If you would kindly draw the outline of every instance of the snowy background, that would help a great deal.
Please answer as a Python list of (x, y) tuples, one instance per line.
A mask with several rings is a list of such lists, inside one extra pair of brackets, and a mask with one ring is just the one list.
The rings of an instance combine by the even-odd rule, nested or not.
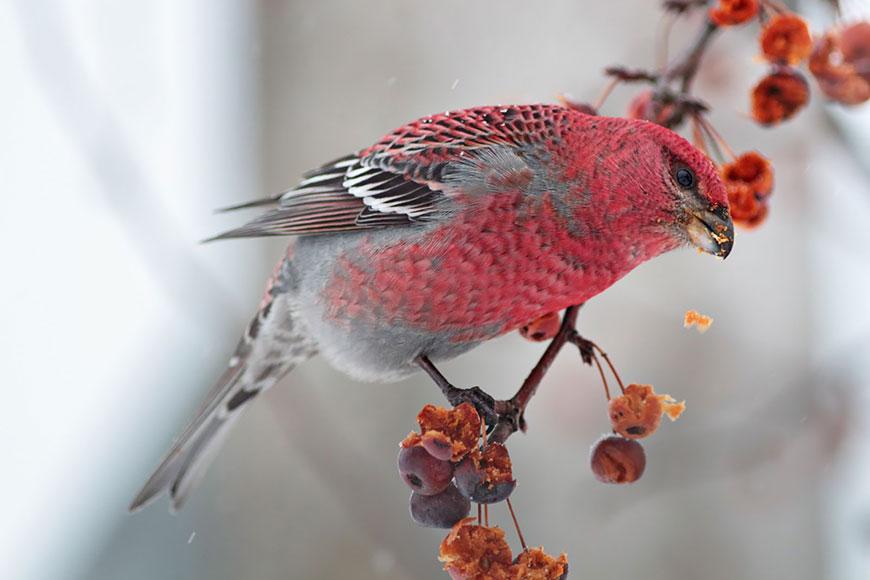
[[(165, 500), (132, 517), (125, 507), (216, 377), (256, 303), (283, 242), (258, 240), (199, 245), (196, 241), (237, 224), (242, 215), (213, 215), (211, 209), (285, 189), (312, 166), (359, 148), (410, 119), (432, 112), (483, 104), (552, 101), (559, 92), (592, 101), (604, 85), (600, 70), (607, 65), (654, 66), (660, 15), (657, 3), (639, 0), (522, 2), (501, 0), (221, 1), (6, 0), (0, 4), (0, 173), (2, 177), (0, 321), (2, 497), (7, 498), (0, 514), (0, 578), (31, 580), (444, 578), (434, 557), (443, 532), (415, 528), (407, 514), (407, 490), (395, 472), (396, 443), (411, 429), (421, 404), (440, 401), (437, 390), (422, 376), (394, 385), (361, 385), (313, 359), (261, 399), (245, 414), (201, 487), (179, 515), (169, 516)], [(870, 399), (870, 106), (846, 112), (817, 101), (785, 127), (766, 131), (746, 120), (748, 89), (766, 68), (755, 58), (754, 25), (717, 38), (696, 88), (715, 108), (713, 120), (736, 150), (757, 149), (773, 160), (777, 171), (771, 218), (759, 231), (741, 232), (726, 263), (683, 250), (646, 264), (580, 311), (580, 331), (608, 349), (626, 380), (648, 383), (689, 402), (685, 417), (647, 441), (648, 471), (637, 485), (618, 489), (595, 483), (587, 465), (588, 447), (608, 425), (598, 377), (566, 349), (528, 411), (529, 432), (509, 441), (519, 485), (513, 499), (529, 543), (569, 554), (573, 577), (659, 580), (759, 578), (863, 580), (870, 577)], [(477, 349), (443, 368), (456, 384), (478, 384), (507, 397), (543, 349), (512, 334)], [(682, 313), (692, 307), (717, 319), (704, 336), (682, 329)], [(635, 89), (619, 88), (603, 112), (621, 115)], [(817, 31), (831, 22), (816, 0), (805, 0)], [(694, 22), (674, 29), (674, 47), (694, 36)], [(507, 527), (506, 513), (495, 507), (493, 519)]]

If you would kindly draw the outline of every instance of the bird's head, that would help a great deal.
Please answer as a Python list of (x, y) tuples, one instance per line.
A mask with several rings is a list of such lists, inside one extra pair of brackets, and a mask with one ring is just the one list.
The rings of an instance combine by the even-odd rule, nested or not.
[(651, 156), (660, 155), (660, 162), (652, 158), (652, 167), (657, 168), (660, 195), (664, 191), (664, 202), (662, 206), (670, 219), (663, 220), (663, 224), (678, 239), (707, 253), (723, 258), (727, 257), (732, 248), (734, 239), (734, 227), (730, 215), (726, 190), (716, 167), (709, 158), (681, 136), (666, 128), (648, 122), (640, 122), (653, 144)]

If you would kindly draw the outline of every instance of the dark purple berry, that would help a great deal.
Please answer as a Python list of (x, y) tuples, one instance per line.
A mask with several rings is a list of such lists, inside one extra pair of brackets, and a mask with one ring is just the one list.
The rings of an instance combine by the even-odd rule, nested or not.
[(397, 460), (399, 472), (405, 482), (412, 490), (421, 495), (433, 495), (442, 492), (450, 483), (453, 477), (454, 466), (451, 462), (435, 458), (422, 447), (418, 446), (406, 447), (401, 448)]
[(412, 492), (410, 499), (410, 513), (413, 520), (419, 525), (426, 527), (449, 529), (469, 514), (471, 506), (469, 499), (461, 495), (455, 486), (451, 484), (439, 494), (427, 496)]
[(516, 480), (510, 479), (495, 482), (487, 481), (487, 472), (483, 466), (478, 464), (470, 454), (458, 464), (454, 472), (456, 485), (462, 495), (477, 503), (498, 503), (508, 498), (511, 494), (516, 485)]

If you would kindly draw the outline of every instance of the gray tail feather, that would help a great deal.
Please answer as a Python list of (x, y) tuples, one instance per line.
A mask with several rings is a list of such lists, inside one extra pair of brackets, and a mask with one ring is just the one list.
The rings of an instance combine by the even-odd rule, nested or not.
[(168, 453), (129, 506), (131, 512), (141, 508), (168, 489), (172, 501), (171, 508), (175, 512), (182, 506), (192, 490), (201, 479), (223, 440), (248, 403), (261, 392), (271, 386), (298, 364), (315, 354), (316, 346), (294, 316), (290, 299), (283, 294), (261, 309), (249, 325), (247, 331), (239, 343), (229, 367), (213, 387), (191, 423), (177, 439)]
[(224, 439), (245, 405), (241, 405), (231, 410), (227, 410), (227, 402), (234, 394), (243, 390), (241, 378), (244, 374), (244, 368), (235, 368), (228, 371), (220, 380), (190, 425), (177, 439), (168, 453), (129, 506), (130, 511), (136, 511), (160, 495), (164, 490), (168, 490), (172, 501), (171, 506), (172, 512), (180, 509), (192, 490), (201, 479)]

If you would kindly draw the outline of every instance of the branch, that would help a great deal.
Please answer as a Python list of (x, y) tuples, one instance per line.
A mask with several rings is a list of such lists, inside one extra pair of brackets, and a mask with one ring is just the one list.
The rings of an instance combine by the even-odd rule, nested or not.
[(510, 399), (505, 401), (496, 401), (495, 409), (499, 417), (496, 427), (487, 439), (492, 442), (504, 443), (508, 437), (518, 430), (525, 430), (524, 412), (554, 360), (564, 345), (570, 341), (576, 334), (575, 324), (582, 304), (566, 308), (559, 331), (549, 344), (546, 350), (514, 396)]

